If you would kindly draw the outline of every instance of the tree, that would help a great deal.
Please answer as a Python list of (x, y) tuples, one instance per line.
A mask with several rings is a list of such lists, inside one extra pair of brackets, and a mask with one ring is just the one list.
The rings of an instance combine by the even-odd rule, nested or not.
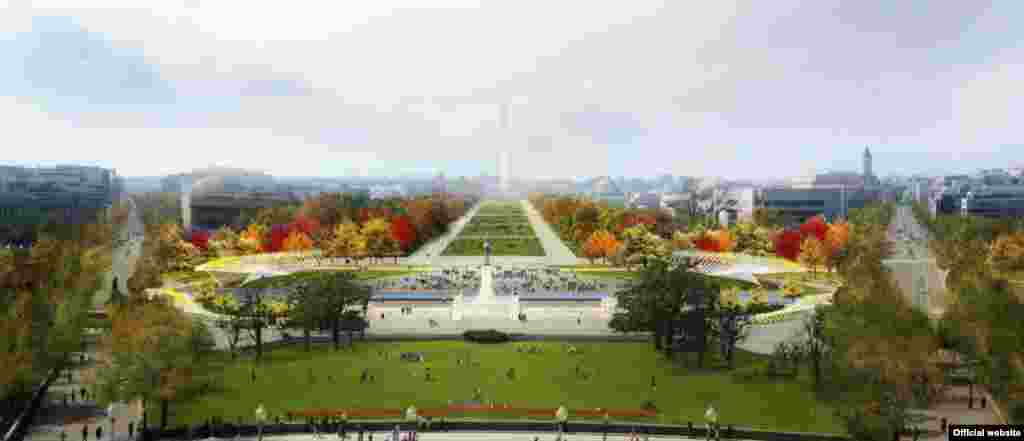
[[(185, 396), (205, 380), (212, 370), (213, 340), (208, 331), (200, 322), (192, 322), (184, 313), (165, 301), (157, 301), (136, 303), (115, 307), (111, 313), (112, 331), (102, 339), (100, 352), (97, 358), (97, 372), (99, 389), (103, 399), (129, 401), (141, 397), (145, 408), (148, 403), (159, 402), (161, 407), (161, 427), (166, 426), (170, 403), (177, 398)], [(147, 425), (144, 412), (143, 427)]]
[(801, 236), (798, 231), (786, 230), (776, 234), (773, 240), (775, 252), (778, 256), (792, 261), (796, 261), (799, 255), (801, 243)]
[(587, 241), (583, 244), (582, 251), (585, 257), (589, 259), (590, 263), (593, 264), (594, 260), (605, 255), (605, 251), (600, 242), (597, 236), (599, 232), (594, 232)]
[(83, 329), (86, 325), (88, 314), (93, 308), (93, 298), (96, 292), (107, 288), (102, 276), (111, 268), (112, 229), (97, 225), (65, 225), (66, 229), (59, 239), (49, 234), (41, 234), (29, 250), (0, 249), (0, 349), (0, 397), (4, 397), (0, 411), (0, 418), (11, 418), (15, 408), (20, 411), (24, 402), (31, 398), (31, 390), (55, 368), (59, 369), (67, 362), (69, 353), (81, 347)]
[(753, 219), (755, 224), (764, 228), (777, 228), (785, 226), (785, 219), (778, 210), (763, 208), (755, 208), (753, 212)]
[(811, 268), (812, 273), (816, 273), (818, 267), (825, 264), (828, 253), (825, 243), (818, 240), (815, 236), (810, 236), (802, 241), (799, 257), (801, 264)]
[(279, 252), (283, 250), (285, 241), (291, 233), (291, 228), (289, 224), (274, 224), (270, 229), (263, 242), (264, 251), (274, 253)]
[(989, 262), (993, 269), (1006, 273), (1024, 270), (1024, 233), (1002, 234), (991, 244), (989, 258)]
[(241, 233), (238, 242), (238, 246), (240, 251), (245, 254), (254, 254), (262, 252), (263, 248), (263, 238), (266, 232), (266, 228), (262, 224), (254, 223), (250, 223), (246, 229)]
[[(319, 306), (324, 318), (330, 322), (332, 331), (332, 339), (336, 351), (340, 348), (340, 334), (346, 313), (356, 307), (362, 307), (368, 302), (371, 294), (369, 288), (356, 283), (353, 274), (348, 272), (325, 273), (321, 272), (313, 282), (311, 288), (316, 294), (316, 302)], [(306, 300), (311, 299), (307, 295)]]
[(375, 218), (367, 221), (363, 226), (361, 232), (366, 241), (366, 250), (369, 256), (378, 258), (384, 256), (392, 247), (394, 240), (392, 239), (390, 222), (383, 218)]
[(752, 323), (752, 315), (750, 310), (739, 302), (737, 290), (723, 290), (716, 311), (716, 333), (718, 337), (721, 354), (728, 364), (729, 369), (733, 368), (735, 349), (738, 343), (748, 336), (749, 328)]
[(411, 251), (416, 241), (416, 231), (409, 217), (407, 216), (396, 216), (391, 223), (392, 237), (398, 244), (401, 250), (407, 252)]
[(239, 243), (239, 235), (231, 227), (225, 226), (214, 231), (209, 238), (209, 247), (216, 256), (225, 256), (232, 255), (240, 250)]
[(209, 239), (210, 241), (210, 235), (208, 232), (201, 230), (192, 230), (189, 235), (189, 242), (201, 252), (205, 253), (208, 249)]
[(818, 215), (807, 219), (800, 227), (800, 233), (804, 238), (813, 237), (819, 241), (824, 241), (829, 226), (825, 222), (822, 216)]
[(303, 331), (305, 352), (311, 352), (311, 335), (313, 328), (324, 319), (324, 300), (321, 295), (319, 281), (312, 279), (293, 286), (288, 296), (289, 323), (300, 326)]
[(609, 325), (616, 332), (652, 332), (654, 336), (653, 344), (656, 350), (665, 350), (667, 355), (671, 354), (672, 338), (675, 334), (675, 324), (686, 304), (693, 303), (695, 298), (701, 295), (710, 288), (705, 278), (691, 270), (695, 267), (690, 264), (672, 266), (667, 260), (655, 259), (642, 270), (638, 280), (615, 294), (621, 311), (615, 313)]
[(283, 251), (303, 251), (313, 249), (313, 242), (306, 234), (298, 230), (293, 230), (285, 240), (282, 246)]
[(323, 252), (330, 257), (352, 257), (357, 258), (363, 255), (366, 251), (366, 239), (360, 230), (359, 226), (351, 222), (345, 222), (335, 227), (333, 238), (326, 245)]
[(837, 267), (844, 253), (849, 237), (849, 225), (846, 223), (834, 223), (829, 225), (825, 241), (826, 257), (825, 264), (830, 272)]
[(672, 238), (672, 242), (671, 240), (673, 250), (678, 251), (685, 250), (689, 250), (694, 248), (694, 244), (691, 235), (686, 233), (682, 231), (674, 231)]

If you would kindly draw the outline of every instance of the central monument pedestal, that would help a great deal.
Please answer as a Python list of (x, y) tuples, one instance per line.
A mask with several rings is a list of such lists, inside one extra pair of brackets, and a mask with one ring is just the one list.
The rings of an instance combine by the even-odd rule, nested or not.
[(514, 320), (518, 319), (519, 309), (518, 297), (501, 298), (496, 296), (493, 287), (493, 267), (485, 265), (481, 267), (481, 281), (478, 295), (470, 301), (464, 301), (460, 294), (453, 303), (453, 320), (488, 318), (486, 319), (510, 319)]

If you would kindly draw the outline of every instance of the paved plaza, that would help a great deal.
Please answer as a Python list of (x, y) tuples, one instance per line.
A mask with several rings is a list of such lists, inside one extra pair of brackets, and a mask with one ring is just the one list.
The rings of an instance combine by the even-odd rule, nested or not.
[[(535, 440), (544, 441), (553, 441), (559, 438), (552, 432), (428, 432), (420, 432), (417, 437), (417, 441), (531, 441)], [(562, 441), (601, 441), (605, 440), (618, 441), (633, 439), (628, 434), (609, 434), (605, 439), (602, 434), (590, 433), (570, 433), (561, 437)], [(318, 437), (312, 434), (297, 434), (295, 435), (273, 436), (265, 436), (263, 440), (276, 441), (332, 441), (339, 440), (336, 434), (326, 435)], [(671, 436), (661, 436), (653, 435), (646, 437), (641, 435), (636, 439), (643, 440), (647, 439), (654, 440), (702, 440), (705, 438), (690, 438)], [(374, 441), (386, 441), (390, 439), (391, 432), (374, 432)], [(231, 440), (256, 441), (256, 437), (239, 437)], [(358, 441), (358, 436), (350, 433), (346, 441)], [(366, 441), (370, 440), (368, 432), (362, 440)], [(218, 438), (207, 438), (212, 440)]]

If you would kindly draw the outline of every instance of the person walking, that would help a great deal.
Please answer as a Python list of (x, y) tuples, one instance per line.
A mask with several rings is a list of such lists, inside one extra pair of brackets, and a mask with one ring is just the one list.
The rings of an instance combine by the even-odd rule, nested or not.
[(98, 424), (95, 432), (96, 440), (99, 441), (102, 439), (102, 432), (103, 434), (102, 425)]
[(87, 424), (83, 424), (81, 431), (82, 439), (82, 441), (87, 441), (89, 431), (88, 430), (88, 426)]
[(128, 425), (129, 438), (132, 439), (134, 439), (134, 422), (130, 421)]
[(62, 441), (66, 441), (67, 439), (67, 434), (63, 428), (62, 429), (60, 435), (60, 440)]
[(360, 424), (361, 425), (357, 425), (358, 435), (358, 441), (363, 441), (364, 437), (364, 429), (362, 425)]
[(347, 425), (348, 419), (347, 412), (342, 412), (340, 424), (340, 428), (342, 439), (348, 438), (347, 437)]
[(400, 437), (400, 429), (399, 425), (396, 424), (393, 429), (392, 436), (393, 436), (393, 440), (397, 441)]

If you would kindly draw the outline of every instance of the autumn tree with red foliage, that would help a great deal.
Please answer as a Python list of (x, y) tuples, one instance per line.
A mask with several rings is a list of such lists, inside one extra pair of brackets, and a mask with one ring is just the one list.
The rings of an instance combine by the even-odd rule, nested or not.
[(825, 221), (822, 216), (818, 215), (819, 216), (814, 216), (806, 220), (800, 227), (800, 233), (803, 238), (807, 238), (812, 236), (819, 241), (824, 242), (826, 239), (826, 235), (828, 231), (828, 225)]
[(277, 224), (272, 226), (265, 239), (264, 244), (264, 252), (280, 252), (283, 248), (285, 241), (291, 232), (290, 224)]
[(319, 222), (317, 219), (306, 216), (299, 213), (289, 225), (290, 230), (294, 231), (298, 231), (304, 234), (308, 237), (313, 237), (320, 228)]
[(391, 219), (391, 231), (392, 237), (399, 245), (403, 251), (409, 251), (415, 243), (417, 237), (415, 228), (413, 226), (412, 222), (408, 216), (399, 216)]
[(787, 230), (779, 233), (773, 237), (773, 241), (777, 255), (789, 260), (796, 261), (800, 252), (800, 248), (803, 237), (799, 231), (793, 230)]
[(637, 225), (656, 226), (656, 221), (654, 217), (646, 214), (642, 214), (626, 213), (623, 217), (619, 225), (615, 230), (620, 233), (626, 229)]
[(211, 234), (207, 232), (202, 230), (193, 230), (190, 235), (190, 240), (191, 244), (203, 252), (205, 252), (208, 250), (208, 246), (210, 235)]

